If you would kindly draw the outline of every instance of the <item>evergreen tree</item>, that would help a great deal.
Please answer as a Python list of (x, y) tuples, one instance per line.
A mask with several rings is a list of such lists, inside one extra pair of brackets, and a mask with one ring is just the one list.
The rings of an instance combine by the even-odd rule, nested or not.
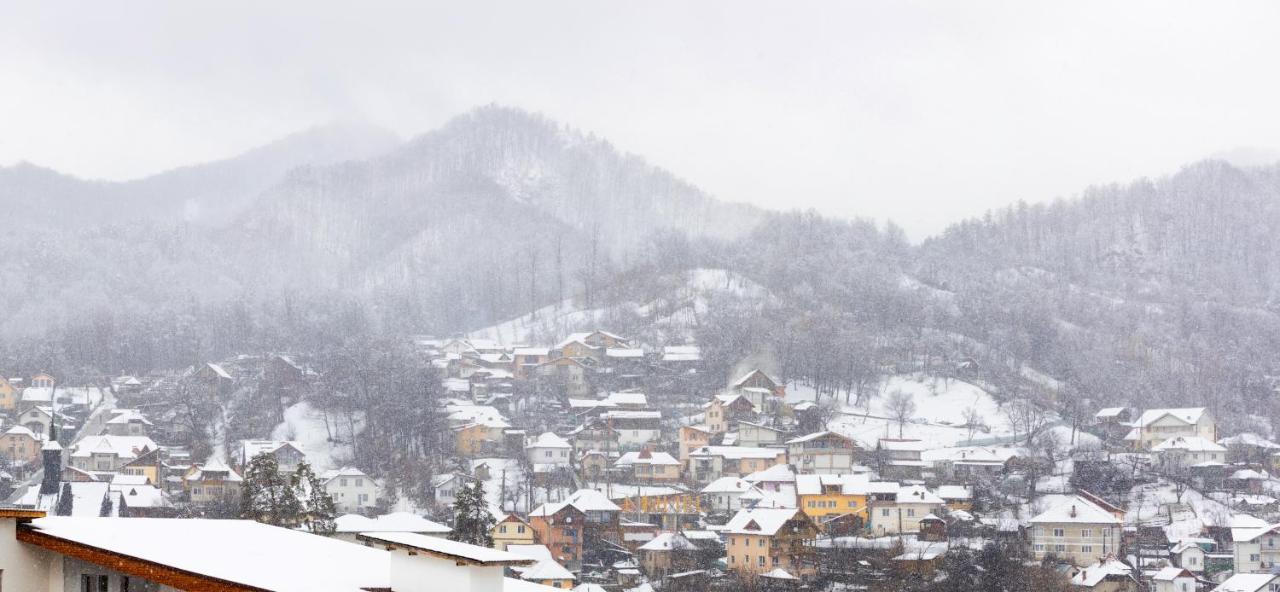
[(274, 456), (268, 453), (262, 453), (252, 458), (245, 470), (242, 486), (242, 517), (275, 526), (292, 527), (298, 525), (302, 516), (302, 504), (295, 493), (292, 476), (281, 474), (278, 464)]
[(323, 485), (308, 463), (304, 461), (300, 463), (292, 477), (293, 495), (299, 501), (301, 508), (301, 523), (310, 532), (327, 536), (333, 534), (336, 530), (336, 510), (331, 496), (324, 490)]
[(113, 505), (110, 495), (110, 491), (105, 493), (100, 506), (100, 517), (111, 517)]
[(63, 485), (55, 507), (55, 515), (62, 516), (70, 516), (73, 509), (73, 497), (71, 483), (63, 483)]
[(456, 496), (454, 522), (453, 529), (448, 539), (488, 547), (493, 546), (492, 529), (496, 521), (488, 508), (482, 481), (476, 480), (469, 485), (460, 488)]

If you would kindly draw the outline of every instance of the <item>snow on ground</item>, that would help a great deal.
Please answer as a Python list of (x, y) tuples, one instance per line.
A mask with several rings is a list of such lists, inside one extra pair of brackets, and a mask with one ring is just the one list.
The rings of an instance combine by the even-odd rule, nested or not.
[[(307, 461), (317, 473), (349, 464), (354, 456), (350, 444), (352, 438), (351, 427), (346, 424), (345, 418), (340, 422), (336, 416), (330, 416), (327, 430), (323, 412), (312, 407), (308, 401), (302, 401), (286, 409), (284, 413), (284, 421), (273, 429), (270, 439), (295, 441), (306, 455)], [(355, 431), (358, 435), (363, 429), (363, 417), (358, 413), (355, 422)], [(338, 443), (330, 440), (329, 431), (333, 431)]]
[(695, 269), (684, 273), (679, 286), (653, 301), (623, 303), (611, 308), (583, 308), (572, 298), (539, 309), (527, 314), (496, 325), (469, 332), (468, 337), (494, 340), (509, 345), (548, 345), (573, 332), (601, 328), (610, 324), (612, 318), (639, 318), (647, 320), (646, 325), (655, 327), (663, 343), (688, 339), (699, 318), (707, 313), (711, 301), (719, 297), (762, 298), (768, 293), (761, 286), (743, 277), (723, 269)]
[(1196, 490), (1188, 488), (1184, 491), (1180, 503), (1174, 485), (1161, 482), (1135, 486), (1130, 493), (1130, 502), (1125, 521), (1128, 525), (1146, 525), (1163, 527), (1169, 539), (1174, 540), (1199, 536), (1207, 526), (1229, 526), (1233, 513), (1231, 509), (1219, 502), (1204, 496)]
[[(899, 438), (899, 427), (886, 407), (890, 392), (900, 391), (912, 396), (916, 409), (912, 417), (901, 429), (902, 437), (921, 439), (936, 447), (956, 446), (969, 438), (969, 429), (965, 427), (964, 414), (966, 409), (973, 407), (986, 424), (987, 430), (978, 429), (973, 431), (973, 438), (978, 441), (995, 438), (1007, 438), (1013, 435), (997, 402), (983, 389), (964, 381), (915, 374), (891, 376), (877, 386), (874, 395), (864, 402), (865, 407), (844, 406), (828, 425), (829, 429), (854, 438), (865, 445), (874, 446), (879, 438)], [(804, 385), (794, 384), (788, 386), (788, 401), (814, 400), (814, 390)]]

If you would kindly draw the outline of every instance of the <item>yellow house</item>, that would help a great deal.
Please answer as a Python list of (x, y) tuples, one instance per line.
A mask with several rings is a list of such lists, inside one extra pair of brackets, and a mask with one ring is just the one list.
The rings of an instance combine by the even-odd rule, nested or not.
[(533, 545), (538, 542), (534, 530), (526, 521), (517, 515), (509, 513), (496, 523), (491, 531), (493, 542), (493, 548), (506, 551), (509, 545)]
[(12, 411), (16, 410), (18, 397), (17, 389), (14, 388), (5, 377), (0, 376), (0, 410), (8, 411)]
[(501, 420), (481, 418), (474, 422), (461, 425), (454, 428), (456, 452), (462, 456), (475, 456), (484, 454), (494, 451), (502, 442), (502, 431), (510, 426)]
[(138, 475), (146, 477), (150, 484), (157, 485), (162, 485), (160, 478), (160, 469), (163, 463), (159, 448), (145, 452), (122, 467), (121, 472), (127, 475)]
[(820, 522), (822, 518), (851, 514), (858, 516), (865, 520), (867, 508), (868, 477), (864, 475), (847, 475), (806, 474), (795, 476), (799, 507), (806, 515)]
[(723, 534), (727, 536), (726, 554), (728, 570), (742, 579), (750, 580), (759, 575), (780, 570), (798, 579), (806, 580), (817, 574), (816, 551), (812, 545), (818, 534), (818, 529), (810, 518), (796, 509), (770, 509), (741, 510), (727, 523)]

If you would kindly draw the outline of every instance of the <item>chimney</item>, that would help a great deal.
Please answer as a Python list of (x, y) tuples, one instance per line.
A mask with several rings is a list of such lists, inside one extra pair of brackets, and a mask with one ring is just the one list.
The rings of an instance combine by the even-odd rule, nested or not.
[(1069, 514), (1069, 516), (1073, 518), (1077, 516), (1077, 509), (1075, 505), (1073, 504), (1070, 509)]
[(55, 494), (59, 493), (60, 476), (62, 465), (62, 447), (54, 440), (47, 440), (42, 448), (43, 474), (40, 490), (40, 494)]

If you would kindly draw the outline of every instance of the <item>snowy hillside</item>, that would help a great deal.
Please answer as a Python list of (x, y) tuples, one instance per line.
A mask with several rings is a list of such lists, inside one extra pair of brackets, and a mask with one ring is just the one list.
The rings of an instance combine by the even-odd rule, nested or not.
[(675, 277), (672, 288), (656, 298), (623, 302), (608, 307), (582, 308), (572, 299), (548, 306), (502, 323), (470, 332), (468, 337), (489, 339), (512, 345), (547, 345), (572, 332), (640, 322), (640, 331), (634, 335), (645, 343), (656, 345), (689, 341), (700, 318), (706, 315), (712, 303), (719, 299), (761, 300), (767, 297), (767, 291), (757, 284), (732, 272), (720, 269), (695, 269)]

